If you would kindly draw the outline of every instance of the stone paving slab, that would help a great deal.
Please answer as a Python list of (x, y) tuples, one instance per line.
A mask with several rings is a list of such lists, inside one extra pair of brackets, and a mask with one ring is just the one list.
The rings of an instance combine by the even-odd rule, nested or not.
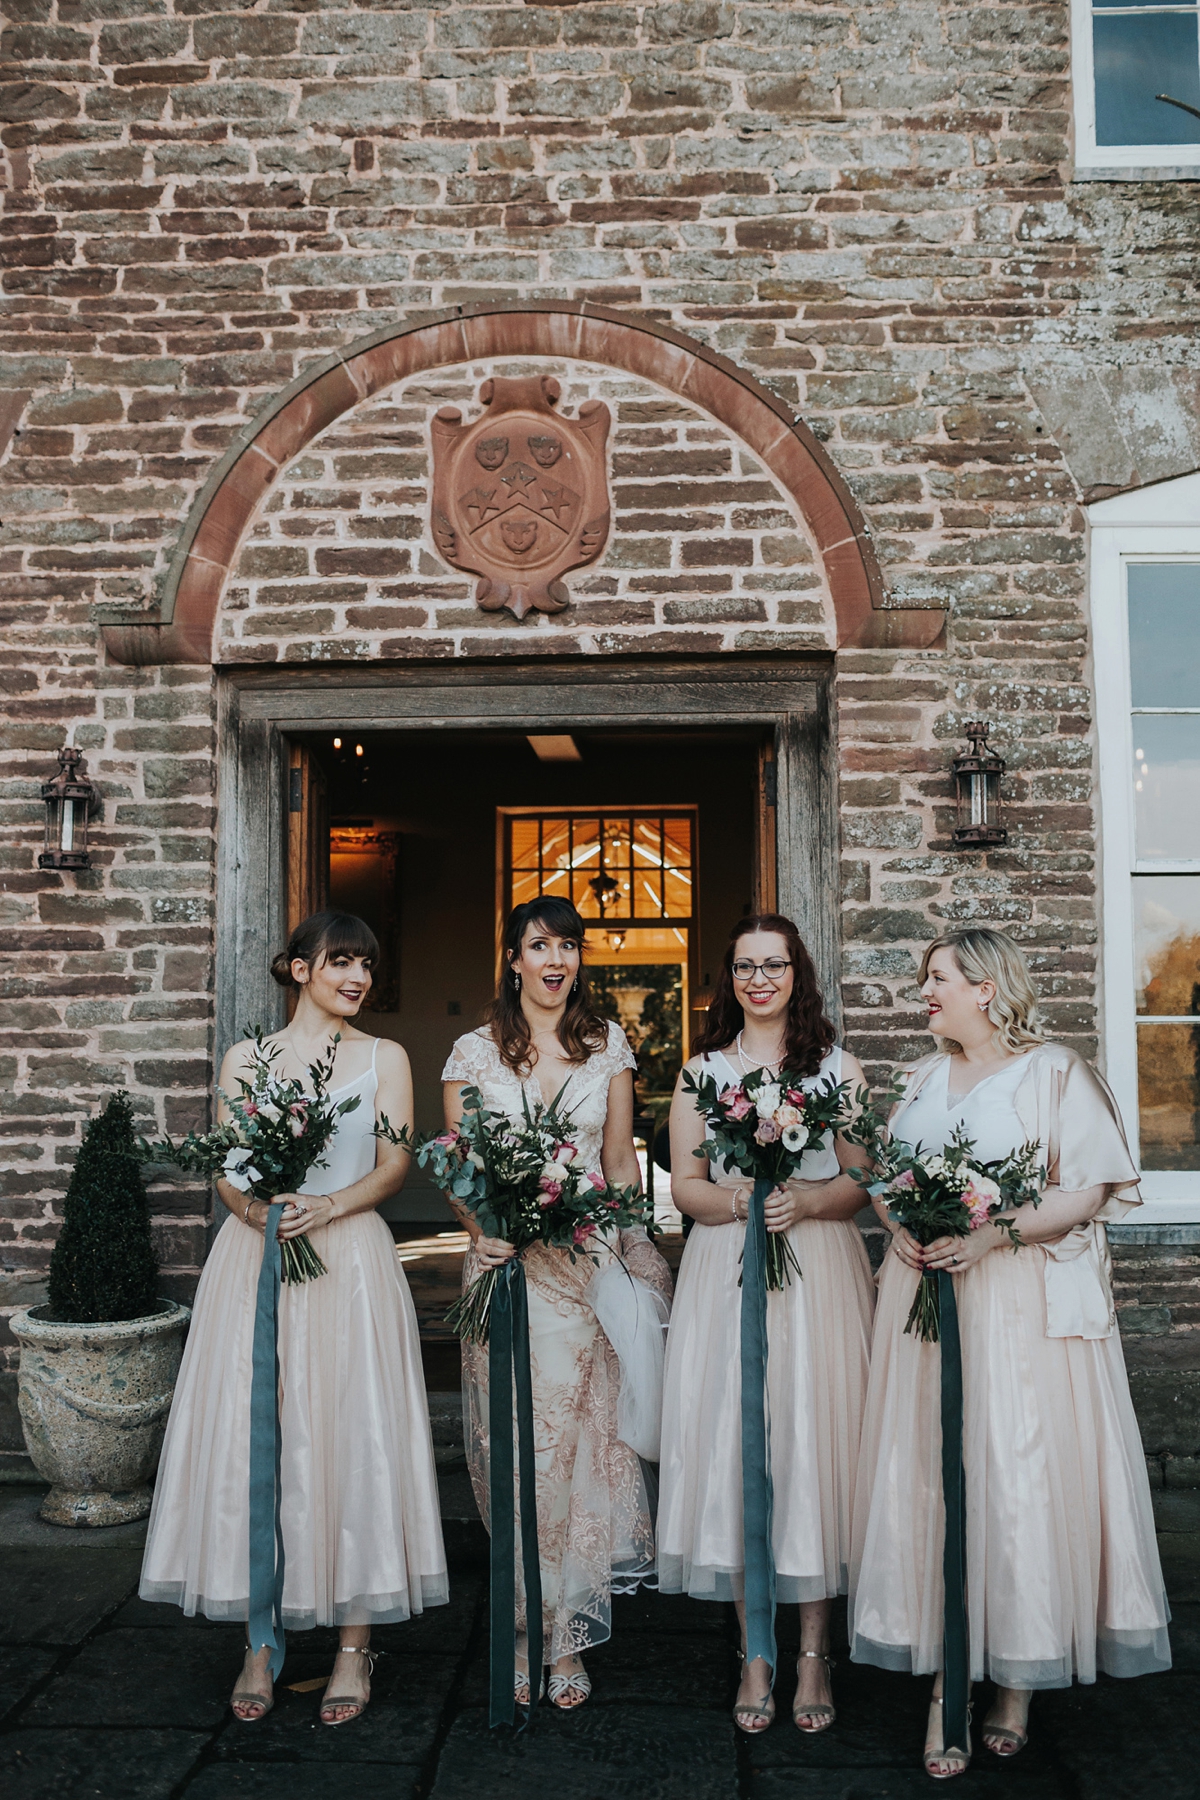
[(570, 1796), (585, 1800), (729, 1800), (739, 1792), (735, 1731), (729, 1716), (681, 1705), (606, 1705), (592, 1703), (571, 1716), (545, 1707), (531, 1732), (503, 1739), (488, 1732), (485, 1709), (466, 1710), (458, 1716), (441, 1750), (431, 1800), (527, 1800)]
[(154, 1731), (18, 1730), (0, 1740), (0, 1790), (17, 1800), (164, 1800), (193, 1768), (208, 1742), (203, 1735)]
[[(409, 1766), (356, 1764), (351, 1778), (337, 1765), (288, 1765), (285, 1770), (278, 1766), (246, 1763), (224, 1763), (203, 1768), (186, 1787), (186, 1800), (414, 1800), (420, 1790), (421, 1769)], [(119, 1800), (115, 1794), (107, 1794), (104, 1800)]]
[(47, 1691), (29, 1707), (22, 1722), (32, 1726), (133, 1726), (213, 1732), (227, 1720), (231, 1674), (236, 1675), (244, 1642), (244, 1628), (236, 1623), (219, 1629), (171, 1634), (167, 1655), (157, 1634), (135, 1629), (113, 1629), (102, 1633), (86, 1644)]
[(0, 1643), (77, 1645), (136, 1588), (142, 1558), (138, 1549), (113, 1549), (98, 1546), (89, 1554), (80, 1554), (78, 1548), (50, 1549), (23, 1547), (5, 1549), (0, 1556), (0, 1579), (4, 1606), (0, 1607)]
[(54, 1649), (38, 1649), (25, 1646), (17, 1648), (0, 1648), (0, 1719), (29, 1694), (54, 1666), (60, 1652)]

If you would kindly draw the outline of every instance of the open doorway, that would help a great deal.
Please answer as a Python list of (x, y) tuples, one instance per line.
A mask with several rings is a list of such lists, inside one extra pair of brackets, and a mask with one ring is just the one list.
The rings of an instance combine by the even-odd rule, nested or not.
[[(300, 906), (305, 888), (365, 917), (381, 940), (382, 958), (365, 1027), (403, 1043), (413, 1063), (418, 1127), (440, 1123), (442, 1069), (454, 1038), (478, 1024), (495, 989), (501, 923), (510, 905), (539, 891), (570, 894), (588, 922), (588, 967), (603, 1011), (625, 1027), (638, 1059), (638, 1106), (661, 1121), (732, 923), (760, 899), (762, 729), (716, 726), (709, 730), (580, 730), (559, 739), (562, 754), (546, 761), (544, 740), (503, 730), (342, 731), (298, 734), (292, 738), (294, 842), (306, 861), (289, 883), (290, 905)], [(414, 1173), (403, 1194), (386, 1210), (396, 1223), (448, 1223), (448, 1208), (432, 1186)], [(317, 840), (325, 833), (328, 867), (321, 867)]]

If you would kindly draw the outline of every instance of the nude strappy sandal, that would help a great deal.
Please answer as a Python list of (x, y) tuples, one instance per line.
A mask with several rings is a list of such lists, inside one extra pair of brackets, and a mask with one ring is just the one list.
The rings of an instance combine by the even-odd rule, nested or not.
[[(802, 1705), (797, 1701), (793, 1708), (793, 1722), (800, 1731), (807, 1735), (815, 1735), (828, 1729), (836, 1719), (836, 1709), (832, 1704), (820, 1703)], [(829, 1654), (810, 1651), (800, 1651), (800, 1657), (822, 1660), (831, 1674), (836, 1664)], [(819, 1723), (807, 1726), (799, 1724), (802, 1717), (817, 1719)]]
[[(272, 1709), (274, 1702), (274, 1684), (272, 1681), (272, 1693), (270, 1697), (239, 1687), (234, 1690), (230, 1699), (231, 1710), (240, 1705), (253, 1706), (259, 1709), (251, 1718), (244, 1718), (234, 1710), (234, 1717), (241, 1723), (259, 1723)], [(247, 1640), (246, 1651), (247, 1655), (251, 1654), (249, 1641)]]
[[(972, 1704), (968, 1702), (967, 1711), (968, 1728), (966, 1749), (945, 1745), (944, 1716), (943, 1712), (942, 1749), (937, 1752), (924, 1751), (923, 1759), (925, 1771), (932, 1779), (941, 1780), (953, 1779), (965, 1774), (972, 1757), (970, 1726), (972, 1717)], [(940, 1771), (929, 1765), (941, 1761), (947, 1761), (951, 1759), (962, 1759), (961, 1767)], [(931, 1700), (931, 1706), (944, 1707), (943, 1697), (933, 1696)]]
[[(746, 1703), (735, 1704), (732, 1714), (736, 1726), (747, 1735), (757, 1735), (769, 1727), (775, 1716), (775, 1703), (773, 1693), (769, 1689), (762, 1701), (756, 1704)], [(747, 1659), (743, 1652), (741, 1659), (743, 1674), (747, 1665)]]
[[(360, 1717), (369, 1703), (370, 1695), (363, 1699), (357, 1696), (333, 1696), (326, 1694), (321, 1703), (320, 1720), (323, 1725), (334, 1727), (351, 1722)], [(361, 1654), (368, 1658), (368, 1679), (372, 1678), (376, 1661), (384, 1652), (362, 1647), (339, 1648), (338, 1654)], [(337, 1707), (351, 1707), (356, 1709), (339, 1719), (325, 1717), (326, 1711)]]

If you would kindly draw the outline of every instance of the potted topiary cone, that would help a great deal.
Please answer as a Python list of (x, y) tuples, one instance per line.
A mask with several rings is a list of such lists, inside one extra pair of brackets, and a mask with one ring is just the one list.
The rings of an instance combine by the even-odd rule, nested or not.
[(100, 1526), (136, 1520), (151, 1509), (150, 1479), (157, 1464), (190, 1311), (158, 1294), (158, 1273), (129, 1097), (122, 1092), (111, 1096), (103, 1113), (87, 1125), (66, 1194), (63, 1225), (51, 1259), (46, 1305), (14, 1313), (10, 1325), (20, 1343), (19, 1404), (28, 1451), (37, 1470), (52, 1486), (39, 1512), (49, 1522), (70, 1526)]

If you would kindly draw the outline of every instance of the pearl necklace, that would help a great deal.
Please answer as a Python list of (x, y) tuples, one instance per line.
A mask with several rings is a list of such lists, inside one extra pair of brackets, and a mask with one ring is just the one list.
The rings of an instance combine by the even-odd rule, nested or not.
[[(786, 1047), (776, 1059), (766, 1059), (759, 1061), (751, 1058), (752, 1068), (773, 1070), (778, 1071), (781, 1066), (786, 1051)], [(739, 1031), (735, 1043), (735, 1049), (743, 1073), (750, 1073), (753, 1069), (748, 1069), (746, 1056), (742, 1046), (743, 1032)]]

